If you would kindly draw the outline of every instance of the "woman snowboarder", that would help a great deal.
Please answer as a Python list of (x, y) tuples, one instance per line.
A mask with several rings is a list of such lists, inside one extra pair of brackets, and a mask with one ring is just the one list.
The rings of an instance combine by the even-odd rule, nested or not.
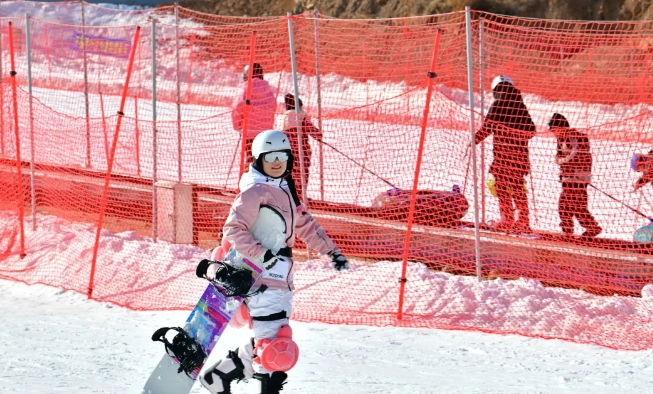
[[(297, 234), (310, 248), (330, 257), (333, 268), (339, 271), (349, 269), (348, 261), (322, 228), (300, 203), (291, 174), (294, 160), (289, 139), (282, 131), (268, 130), (257, 135), (252, 144), (253, 163), (240, 180), (240, 193), (235, 199), (223, 229), (224, 237), (236, 252), (238, 259), (247, 259), (260, 267), (263, 271), (245, 302), (255, 336), (244, 345), (229, 353), (225, 358), (206, 370), (200, 377), (202, 384), (213, 394), (231, 394), (230, 384), (235, 380), (254, 378), (261, 381), (261, 394), (277, 394), (287, 378), (286, 372), (296, 363), (298, 354), (289, 325), (292, 308), (293, 276), (292, 248)], [(274, 350), (277, 345), (290, 350), (288, 359), (279, 361)], [(223, 279), (230, 271), (226, 269), (216, 272), (216, 279)]]

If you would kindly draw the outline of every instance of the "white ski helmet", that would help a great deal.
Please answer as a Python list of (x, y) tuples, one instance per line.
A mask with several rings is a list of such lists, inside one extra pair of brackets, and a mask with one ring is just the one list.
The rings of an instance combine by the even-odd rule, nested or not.
[(282, 132), (278, 130), (267, 130), (258, 134), (254, 139), (252, 143), (252, 153), (254, 166), (259, 172), (263, 173), (262, 163), (264, 158), (264, 154), (272, 152), (284, 152), (288, 154), (288, 162), (286, 172), (284, 176), (291, 172), (293, 163), (293, 157), (290, 142), (287, 136)]
[[(254, 62), (256, 63), (253, 63), (252, 78), (258, 78), (263, 79), (263, 70), (262, 66), (258, 63)], [(249, 69), (249, 65), (245, 65), (243, 69), (243, 81), (247, 81)]]
[(493, 96), (496, 100), (501, 100), (506, 98), (506, 92), (510, 90), (510, 88), (514, 88), (514, 84), (511, 78), (505, 75), (500, 75), (495, 77), (491, 84)]
[(498, 85), (502, 83), (506, 83), (511, 85), (514, 86), (514, 83), (511, 78), (506, 75), (500, 75), (496, 77), (495, 77), (492, 82), (491, 89), (494, 91)]

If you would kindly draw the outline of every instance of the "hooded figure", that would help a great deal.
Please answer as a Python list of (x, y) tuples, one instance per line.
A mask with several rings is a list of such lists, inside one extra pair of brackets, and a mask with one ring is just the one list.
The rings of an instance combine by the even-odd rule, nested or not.
[(631, 165), (632, 170), (643, 173), (641, 177), (633, 184), (634, 190), (636, 191), (640, 188), (653, 181), (653, 149), (644, 155), (637, 154), (632, 158)]
[[(322, 132), (314, 126), (307, 114), (303, 110), (303, 104), (300, 98), (297, 100), (299, 107), (299, 113), (296, 111), (294, 95), (289, 93), (284, 96), (286, 113), (285, 114), (283, 130), (288, 137), (292, 148), (293, 155), (297, 161), (296, 165), (292, 168), (292, 176), (295, 181), (299, 198), (303, 201), (303, 191), (302, 187), (307, 187), (309, 179), (312, 152), (308, 137), (310, 136), (318, 141), (322, 141)], [(301, 181), (301, 169), (299, 161), (300, 157), (299, 150), (299, 131), (301, 130), (302, 151), (304, 172), (304, 182)]]
[[(495, 185), (502, 219), (495, 227), (498, 231), (513, 232), (530, 232), (530, 225), (528, 201), (524, 187), (525, 177), (530, 172), (529, 141), (536, 133), (536, 128), (524, 103), (521, 93), (514, 85), (509, 77), (501, 75), (493, 80), (492, 89), (495, 100), (491, 106), (481, 128), (475, 133), (475, 144), (479, 143), (492, 134), (493, 138), (493, 160), (489, 170), (495, 179)], [(515, 207), (518, 217), (515, 223)]]
[(574, 229), (574, 217), (578, 220), (579, 224), (585, 228), (584, 237), (592, 238), (599, 234), (602, 230), (588, 208), (588, 197), (587, 188), (591, 181), (592, 159), (589, 140), (586, 134), (570, 127), (568, 120), (562, 114), (554, 113), (548, 124), (549, 130), (553, 132), (557, 141), (556, 163), (560, 166), (560, 181), (563, 188), (559, 199), (558, 210), (561, 221), (560, 225), (565, 235), (573, 235)]
[[(254, 63), (252, 71), (252, 81), (251, 98), (249, 108), (247, 135), (245, 138), (246, 150), (246, 160), (250, 159), (252, 155), (251, 148), (253, 140), (261, 131), (273, 129), (276, 106), (276, 98), (268, 82), (264, 80), (263, 67), (258, 63)], [(231, 115), (234, 130), (242, 132), (244, 125), (245, 108), (247, 104), (247, 82), (249, 67), (247, 64), (243, 71), (243, 77), (244, 83), (240, 95), (236, 98)]]

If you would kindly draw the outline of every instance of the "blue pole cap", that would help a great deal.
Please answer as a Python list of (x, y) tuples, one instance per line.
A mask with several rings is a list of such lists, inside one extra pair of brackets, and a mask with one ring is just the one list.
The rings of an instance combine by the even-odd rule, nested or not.
[(635, 154), (631, 159), (631, 169), (634, 171), (636, 171), (637, 164), (641, 156), (641, 154)]

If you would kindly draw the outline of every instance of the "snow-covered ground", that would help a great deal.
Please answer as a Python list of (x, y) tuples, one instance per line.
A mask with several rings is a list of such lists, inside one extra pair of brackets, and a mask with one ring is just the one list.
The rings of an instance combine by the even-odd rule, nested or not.
[[(383, 328), (293, 322), (294, 336), (301, 349), (300, 361), (291, 372), (284, 393), (416, 394), (439, 393), (453, 394), (536, 393), (585, 393), (608, 394), (649, 392), (653, 384), (653, 350), (637, 352), (617, 351), (589, 345), (580, 345), (559, 341), (468, 332), (427, 329)], [(0, 368), (0, 393), (46, 394), (67, 393), (83, 394), (138, 393), (162, 354), (162, 345), (151, 341), (150, 336), (158, 327), (183, 324), (188, 312), (136, 312), (88, 300), (79, 294), (41, 285), (32, 286), (0, 280), (0, 347), (4, 356)], [(229, 327), (211, 357), (210, 362), (243, 343), (251, 334), (247, 329), (235, 330)], [(258, 393), (256, 382), (234, 384), (234, 393)], [(196, 385), (194, 392), (208, 393)]]

